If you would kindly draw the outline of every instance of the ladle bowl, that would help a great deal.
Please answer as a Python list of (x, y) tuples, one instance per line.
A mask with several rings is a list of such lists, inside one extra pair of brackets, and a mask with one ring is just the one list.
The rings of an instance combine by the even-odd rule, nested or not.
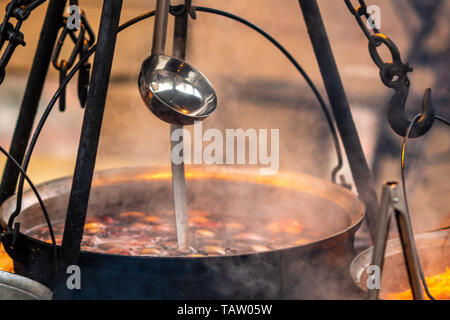
[(194, 121), (201, 121), (213, 113), (217, 105), (217, 98), (214, 89), (209, 81), (203, 74), (181, 59), (164, 55), (150, 55), (143, 63), (139, 78), (139, 87), (141, 95), (148, 108), (160, 119), (169, 123), (180, 125), (189, 125), (194, 123)]

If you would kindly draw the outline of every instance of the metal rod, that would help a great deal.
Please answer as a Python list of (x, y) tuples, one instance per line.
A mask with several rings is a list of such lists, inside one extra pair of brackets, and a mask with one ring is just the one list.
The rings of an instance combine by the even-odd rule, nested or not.
[[(188, 213), (186, 199), (186, 189), (184, 159), (181, 164), (176, 164), (173, 162), (171, 156), (172, 179), (173, 199), (176, 222), (178, 249), (182, 250), (186, 250), (188, 245)], [(184, 60), (186, 51), (187, 26), (188, 22), (188, 17), (187, 13), (175, 17), (175, 22), (174, 33), (173, 50), (172, 52), (173, 56)], [(171, 124), (170, 127), (171, 137), (174, 130), (182, 130), (183, 126)], [(171, 151), (179, 142), (171, 140)], [(183, 140), (183, 136), (181, 134), (181, 144)]]
[(324, 83), (342, 141), (346, 152), (353, 178), (361, 200), (365, 203), (366, 209), (366, 217), (372, 241), (375, 239), (376, 229), (376, 217), (378, 210), (378, 202), (374, 187), (373, 179), (368, 166), (359, 138), (344, 89), (331, 48), (318, 5), (316, 0), (299, 0), (299, 2), (319, 66)]
[[(424, 297), (420, 273), (420, 264), (415, 243), (414, 235), (412, 229), (410, 220), (405, 210), (395, 210), (397, 225), (404, 256), (409, 282), (414, 300), (424, 300)], [(400, 194), (399, 188), (397, 188), (391, 192), (396, 194), (395, 198), (405, 200)]]
[(410, 221), (406, 215), (402, 212), (396, 211), (397, 221), (397, 225), (401, 241), (409, 282), (411, 287), (412, 293), (414, 300), (424, 300), (424, 296), (422, 288), (421, 279), (420, 275), (418, 258), (415, 251), (413, 247), (414, 243), (414, 237), (411, 231)]
[[(171, 160), (172, 176), (172, 183), (173, 199), (176, 222), (176, 226), (178, 249), (182, 250), (186, 250), (188, 245), (188, 215), (186, 199), (186, 193), (185, 172), (184, 161), (180, 164), (176, 164)], [(171, 124), (170, 129), (171, 136), (174, 131), (179, 129), (182, 130), (184, 126)], [(171, 141), (171, 149), (173, 150), (174, 146), (183, 141), (183, 136), (181, 136), (181, 142)]]
[[(68, 207), (62, 243), (59, 267), (60, 274), (64, 276), (67, 266), (77, 264), (83, 232), (94, 170), (102, 122), (116, 40), (122, 4), (122, 0), (104, 0), (99, 30), (97, 47), (93, 65), (92, 76), (87, 100), (76, 163)], [(64, 289), (65, 280), (60, 288)]]
[(169, 6), (170, 0), (157, 0), (156, 9), (156, 15), (154, 24), (153, 41), (151, 54), (155, 55), (164, 54), (165, 52), (165, 48), (167, 29), (169, 10)]
[[(391, 204), (390, 190), (394, 185), (390, 183), (383, 185), (383, 187), (381, 199), (380, 210), (377, 220), (377, 230), (376, 237), (374, 242), (374, 246), (371, 265), (379, 267), (380, 271), (380, 276), (382, 273), (386, 246), (386, 242), (388, 238), (389, 232), (390, 222), (393, 212)], [(368, 288), (368, 300), (377, 300), (379, 295), (380, 288)]]
[[(59, 28), (67, 0), (51, 0), (49, 3), (36, 51), (21, 105), (17, 122), (10, 147), (10, 154), (18, 163), (22, 163), (30, 137), (47, 73), (50, 63), (54, 46), (56, 42)], [(0, 204), (13, 194), (16, 188), (19, 175), (19, 171), (9, 159), (5, 166), (0, 187)]]
[[(388, 238), (390, 222), (395, 212), (395, 217), (400, 237), (400, 241), (401, 245), (409, 281), (413, 296), (415, 300), (424, 300), (421, 282), (420, 271), (420, 263), (415, 244), (415, 241), (410, 221), (407, 212), (405, 199), (401, 193), (397, 183), (393, 182), (384, 184), (382, 195), (380, 210), (377, 222), (377, 231), (372, 258), (372, 265), (380, 267), (380, 275), (382, 275), (383, 265), (386, 247), (386, 242)], [(380, 288), (369, 289), (368, 299), (373, 300), (378, 299)]]

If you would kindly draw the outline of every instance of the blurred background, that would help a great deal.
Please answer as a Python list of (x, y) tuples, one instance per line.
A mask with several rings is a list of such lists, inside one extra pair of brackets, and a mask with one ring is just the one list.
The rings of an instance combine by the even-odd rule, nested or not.
[[(219, 105), (216, 113), (203, 123), (203, 128), (233, 129), (240, 128), (280, 128), (280, 170), (303, 172), (329, 180), (336, 158), (329, 130), (319, 105), (304, 81), (286, 58), (266, 40), (251, 29), (225, 18), (198, 12), (196, 21), (190, 21), (186, 59), (207, 76), (216, 89)], [(150, 113), (142, 101), (136, 84), (141, 64), (151, 49), (153, 19), (147, 19), (119, 34), (102, 130), (96, 170), (118, 167), (162, 165), (169, 165), (169, 125), (162, 122)], [(386, 105), (393, 92), (382, 84), (376, 67), (369, 56), (367, 41), (343, 1), (318, 0), (365, 153), (375, 176), (377, 192), (381, 191), (382, 183), (388, 180), (400, 180), (400, 156), (402, 139), (392, 133), (386, 119)], [(450, 47), (449, 25), (450, 1), (434, 0), (398, 0), (388, 1), (370, 0), (366, 3), (381, 7), (381, 30), (397, 44), (404, 59), (416, 69), (410, 74), (411, 88), (406, 110), (411, 117), (419, 112), (423, 92), (428, 87), (433, 88), (433, 103), (438, 113), (450, 119), (449, 101)], [(408, 141), (407, 181), (410, 205), (415, 231), (419, 232), (450, 225), (450, 197), (450, 130), (438, 122), (425, 137)], [(256, 24), (277, 39), (302, 65), (328, 101), (297, 0), (194, 0), (193, 5), (213, 7), (239, 15)], [(73, 174), (81, 127), (83, 112), (78, 103), (75, 81), (67, 88), (67, 109), (63, 114), (55, 107), (44, 129), (33, 156), (29, 170), (30, 177), (37, 183)], [(20, 105), (46, 9), (45, 4), (33, 12), (22, 28), (28, 46), (18, 47), (8, 66), (5, 81), (0, 87), (0, 145), (8, 149), (15, 126)], [(125, 0), (121, 18), (124, 22), (155, 7), (155, 0)], [(93, 30), (97, 33), (102, 4), (101, 0), (80, 0), (80, 6), (86, 13)], [(58, 87), (58, 71), (51, 67), (41, 100), (40, 115)], [(342, 172), (348, 182), (353, 182), (347, 166)], [(3, 17), (7, 1), (1, 0), (0, 12)], [(167, 53), (171, 52), (171, 36), (167, 42)], [(168, 35), (173, 32), (171, 17)], [(6, 160), (0, 157), (1, 171)], [(65, 48), (61, 56), (67, 56), (69, 48)], [(383, 57), (388, 60), (388, 53), (383, 51)]]

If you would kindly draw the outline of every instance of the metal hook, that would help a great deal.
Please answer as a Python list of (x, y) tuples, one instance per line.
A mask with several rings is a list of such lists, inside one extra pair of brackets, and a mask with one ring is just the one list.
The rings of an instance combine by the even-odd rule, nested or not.
[[(402, 82), (403, 84), (395, 88), (395, 93), (388, 103), (387, 113), (388, 121), (392, 129), (398, 134), (404, 137), (406, 134), (407, 130), (411, 123), (411, 120), (405, 115), (405, 106), (409, 89), (409, 83)], [(431, 89), (429, 88), (425, 90), (425, 92), (422, 101), (422, 109), (421, 116), (417, 122), (412, 127), (410, 133), (409, 138), (416, 138), (422, 136), (430, 130), (435, 120), (435, 111), (432, 105), (431, 98)]]
[[(389, 38), (382, 34), (378, 33), (372, 36), (372, 40), (369, 44), (369, 52), (375, 64), (379, 67), (381, 79), (384, 85), (395, 90), (395, 93), (388, 103), (387, 114), (388, 121), (392, 129), (403, 138), (406, 134), (408, 129), (411, 124), (411, 120), (407, 116), (405, 112), (405, 107), (409, 92), (410, 82), (407, 75), (408, 72), (414, 71), (407, 63), (403, 63), (398, 49), (394, 42)], [(417, 122), (412, 126), (410, 133), (409, 138), (416, 138), (422, 136), (430, 130), (435, 120), (435, 112), (431, 100), (431, 88), (425, 90), (422, 102), (422, 109), (421, 116)], [(384, 62), (377, 52), (377, 48), (383, 44), (387, 46), (391, 53), (392, 57), (392, 61)]]

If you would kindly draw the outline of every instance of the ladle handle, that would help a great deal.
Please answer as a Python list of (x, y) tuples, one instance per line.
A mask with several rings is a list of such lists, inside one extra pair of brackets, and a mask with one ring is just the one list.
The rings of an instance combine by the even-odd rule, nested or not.
[(169, 10), (169, 6), (170, 0), (157, 0), (156, 9), (156, 15), (154, 24), (153, 43), (152, 48), (152, 52), (151, 50), (152, 55), (159, 55), (165, 53), (165, 48), (167, 29)]

